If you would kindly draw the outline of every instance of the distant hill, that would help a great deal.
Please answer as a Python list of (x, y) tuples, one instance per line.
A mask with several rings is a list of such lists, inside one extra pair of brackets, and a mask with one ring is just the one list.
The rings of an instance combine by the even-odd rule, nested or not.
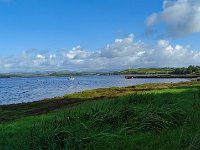
[(194, 66), (190, 65), (189, 67), (185, 68), (163, 68), (133, 68), (120, 71), (110, 71), (100, 72), (102, 71), (96, 72), (79, 72), (61, 71), (57, 71), (59, 72), (54, 71), (36, 72), (27, 73), (27, 72), (9, 73), (0, 74), (0, 78), (4, 78), (21, 77), (39, 77), (56, 76), (60, 77), (69, 76), (76, 76), (95, 75), (132, 75), (136, 74), (141, 75), (155, 74), (164, 75), (172, 75), (170, 74), (179, 75), (200, 75), (200, 66)]
[(200, 67), (198, 66), (194, 66), (190, 65), (189, 67), (185, 68), (186, 67), (178, 68), (138, 68), (128, 69), (121, 71), (120, 70), (120, 74), (126, 75), (129, 74), (174, 74), (178, 75), (191, 74), (200, 75)]
[(168, 74), (173, 73), (174, 69), (175, 68), (136, 68), (132, 69), (127, 69), (120, 72), (122, 74)]

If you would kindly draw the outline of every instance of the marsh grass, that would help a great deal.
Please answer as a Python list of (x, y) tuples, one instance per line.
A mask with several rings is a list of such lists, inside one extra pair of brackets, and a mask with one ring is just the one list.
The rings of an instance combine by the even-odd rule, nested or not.
[[(126, 95), (113, 98), (107, 98), (103, 100), (82, 104), (76, 107), (60, 110), (50, 113), (38, 116), (25, 118), (12, 122), (0, 124), (0, 149), (33, 149), (31, 150), (46, 149), (58, 150), (61, 149), (100, 149), (167, 149), (194, 149), (196, 150), (200, 148), (199, 139), (200, 141), (200, 122), (199, 118), (200, 112), (200, 90), (199, 86), (189, 87), (151, 91), (142, 91)], [(196, 94), (194, 99), (194, 93)]]

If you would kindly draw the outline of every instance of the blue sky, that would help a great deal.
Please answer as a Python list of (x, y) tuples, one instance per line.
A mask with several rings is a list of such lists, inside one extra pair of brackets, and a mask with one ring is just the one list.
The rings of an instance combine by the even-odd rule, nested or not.
[(139, 40), (145, 28), (145, 23), (144, 21), (147, 16), (153, 12), (161, 9), (162, 0), (151, 1), (151, 6), (144, 0), (46, 0), (11, 0), (0, 4), (0, 51), (1, 55), (16, 54), (24, 50), (32, 48), (41, 49), (47, 49), (56, 50), (62, 48), (70, 48), (78, 44), (90, 49), (97, 49), (112, 41), (116, 38), (125, 36), (133, 32)]
[[(200, 13), (197, 8), (200, 4), (197, 0), (152, 0), (151, 2), (146, 0), (0, 0), (0, 66), (1, 72), (23, 71), (28, 69), (28, 71), (43, 70), (81, 70), (85, 71), (98, 70), (114, 70), (128, 68), (129, 66), (136, 67), (184, 66), (191, 64), (198, 64), (200, 44), (198, 40), (200, 37), (198, 19), (200, 19)], [(181, 63), (189, 54), (195, 61), (190, 60), (186, 63)], [(121, 61), (129, 59), (128, 63), (121, 65), (114, 62), (119, 62), (121, 52)], [(176, 54), (178, 59), (170, 60), (170, 55)], [(185, 56), (180, 58), (178, 53), (181, 53)], [(162, 59), (152, 58), (157, 55)], [(156, 52), (151, 53), (151, 49)], [(96, 64), (91, 67), (91, 63)], [(154, 31), (150, 33), (146, 31)], [(162, 50), (161, 53), (158, 48)], [(167, 56), (164, 55), (168, 52)]]

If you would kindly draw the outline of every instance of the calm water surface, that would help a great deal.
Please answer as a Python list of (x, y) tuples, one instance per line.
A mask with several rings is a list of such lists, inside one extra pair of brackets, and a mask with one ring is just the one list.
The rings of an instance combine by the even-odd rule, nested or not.
[(146, 83), (168, 83), (172, 82), (175, 83), (183, 81), (188, 81), (188, 79), (132, 79), (128, 80), (123, 77), (125, 76), (79, 76), (74, 78), (76, 79), (74, 80), (70, 80), (69, 81), (67, 77), (49, 77), (27, 78), (5, 78), (7, 79), (1, 78), (0, 81), (0, 105), (7, 104), (17, 103), (28, 102), (39, 100), (46, 98), (51, 98), (57, 96), (63, 96), (61, 95), (92, 89), (110, 87), (119, 87), (128, 86)]

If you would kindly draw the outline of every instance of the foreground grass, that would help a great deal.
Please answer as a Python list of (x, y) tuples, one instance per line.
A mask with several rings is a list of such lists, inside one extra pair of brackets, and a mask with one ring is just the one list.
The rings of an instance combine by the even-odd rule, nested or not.
[[(158, 85), (142, 85), (135, 87), (129, 87), (134, 89), (124, 90), (125, 95), (121, 92), (115, 92), (125, 88), (114, 88), (107, 90), (98, 89), (93, 92), (89, 91), (84, 92), (73, 95), (64, 96), (64, 98), (81, 100), (92, 99), (95, 97), (100, 98), (104, 95), (104, 99), (100, 101), (93, 101), (81, 104), (71, 108), (63, 109), (41, 115), (29, 117), (21, 117), (17, 115), (20, 119), (13, 121), (4, 122), (0, 124), (0, 149), (6, 150), (7, 149), (73, 149), (200, 149), (200, 92), (200, 87), (199, 83), (187, 83), (174, 86), (166, 84)], [(8, 111), (12, 114), (12, 109), (7, 106)], [(108, 90), (112, 91), (109, 98)], [(26, 116), (26, 113), (20, 115)], [(16, 105), (11, 106), (16, 108)], [(6, 109), (4, 106), (4, 112)]]

